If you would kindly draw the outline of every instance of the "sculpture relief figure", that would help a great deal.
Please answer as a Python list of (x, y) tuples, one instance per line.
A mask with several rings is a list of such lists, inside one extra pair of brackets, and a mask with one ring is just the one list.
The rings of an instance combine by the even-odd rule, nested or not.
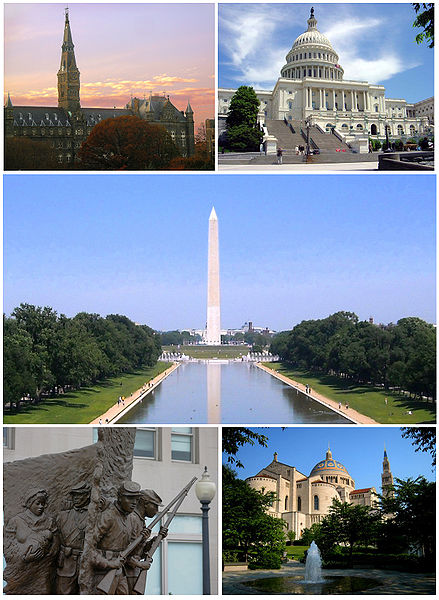
[[(161, 498), (152, 490), (141, 490), (136, 507), (129, 517), (131, 521), (135, 538), (143, 533), (146, 540), (144, 544), (135, 551), (133, 555), (127, 563), (127, 577), (130, 595), (138, 593), (133, 589), (140, 573), (140, 570), (149, 569), (152, 563), (152, 557), (147, 557), (147, 554), (157, 536), (150, 539), (151, 530), (145, 527), (145, 517), (152, 518), (158, 513), (159, 508), (162, 504)], [(167, 528), (161, 527), (159, 533), (162, 539), (166, 537), (168, 532)]]
[(90, 502), (90, 485), (85, 482), (81, 482), (70, 490), (73, 505), (71, 509), (61, 511), (57, 519), (57, 523), (60, 541), (60, 549), (58, 557), (58, 562), (56, 588), (56, 593), (62, 595), (79, 594), (78, 577), (79, 563), (83, 548), (85, 531), (88, 517), (88, 506)]
[[(112, 594), (121, 595), (127, 595), (129, 591), (125, 561), (124, 552), (135, 538), (135, 530), (130, 515), (136, 507), (140, 492), (140, 484), (133, 482), (125, 482), (120, 486), (116, 501), (103, 511), (97, 527), (97, 548), (94, 554), (93, 559), (97, 586), (102, 582), (109, 571), (115, 570), (114, 588), (110, 590)], [(98, 587), (96, 593), (108, 593)]]
[(56, 526), (53, 519), (45, 513), (48, 497), (46, 490), (42, 489), (31, 489), (24, 497), (23, 506), (25, 510), (12, 517), (7, 523), (4, 530), (4, 553), (7, 564), (3, 574), (7, 584), (4, 590), (6, 594), (50, 594), (52, 590), (54, 571), (54, 561), (59, 545)]

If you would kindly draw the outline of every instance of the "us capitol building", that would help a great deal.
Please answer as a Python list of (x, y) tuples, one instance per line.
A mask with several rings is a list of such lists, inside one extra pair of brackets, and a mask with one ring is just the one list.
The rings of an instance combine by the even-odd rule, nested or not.
[[(386, 125), (390, 136), (397, 137), (432, 133), (434, 126), (434, 99), (430, 98), (411, 105), (404, 99), (386, 99), (384, 86), (361, 81), (343, 80), (344, 71), (339, 62), (339, 58), (327, 37), (318, 31), (313, 7), (312, 7), (307, 31), (298, 36), (286, 57), (286, 62), (272, 91), (254, 90), (260, 102), (258, 122), (265, 127), (265, 134), (277, 137), (283, 132), (279, 127), (285, 123), (294, 134), (304, 129), (306, 120), (311, 116), (311, 123), (318, 139), (320, 134), (333, 133), (342, 140), (361, 152), (368, 151), (367, 135), (384, 138)], [(219, 115), (219, 134), (224, 130), (230, 102), (236, 90), (220, 88), (218, 105)], [(361, 138), (366, 139), (366, 144), (356, 144)]]
[(58, 82), (58, 107), (28, 106), (14, 106), (8, 92), (7, 102), (4, 111), (4, 123), (5, 137), (26, 138), (37, 141), (49, 141), (52, 148), (56, 149), (59, 163), (73, 163), (77, 153), (95, 125), (105, 119), (123, 116), (136, 116), (153, 124), (164, 126), (183, 156), (191, 156), (195, 153), (194, 130), (194, 114), (189, 102), (185, 112), (178, 110), (171, 102), (169, 97), (152, 95), (144, 99), (134, 98), (122, 109), (110, 108), (82, 108), (80, 104), (80, 73), (76, 63), (68, 10), (66, 9), (60, 68), (57, 74)]
[[(378, 500), (377, 492), (374, 487), (355, 489), (355, 483), (345, 466), (340, 462), (332, 457), (332, 451), (328, 448), (325, 459), (315, 465), (308, 476), (292, 466), (279, 462), (275, 452), (273, 461), (254, 476), (246, 479), (247, 484), (254, 489), (264, 492), (274, 492), (277, 499), (267, 511), (270, 515), (284, 520), (287, 524), (287, 530), (295, 531), (296, 539), (300, 539), (304, 530), (319, 522), (327, 515), (333, 499), (352, 504), (374, 507)], [(382, 478), (382, 492), (384, 496), (392, 494), (393, 477), (386, 451), (384, 451)]]

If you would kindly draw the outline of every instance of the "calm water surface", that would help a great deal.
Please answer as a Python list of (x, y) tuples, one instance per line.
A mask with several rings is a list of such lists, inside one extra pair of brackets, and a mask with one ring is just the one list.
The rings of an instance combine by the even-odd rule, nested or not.
[(252, 364), (244, 363), (183, 363), (150, 394), (123, 417), (118, 423), (161, 423), (165, 424), (176, 423), (229, 423), (263, 424), (296, 423), (350, 423), (348, 420), (318, 403), (309, 399), (303, 394), (261, 370)]

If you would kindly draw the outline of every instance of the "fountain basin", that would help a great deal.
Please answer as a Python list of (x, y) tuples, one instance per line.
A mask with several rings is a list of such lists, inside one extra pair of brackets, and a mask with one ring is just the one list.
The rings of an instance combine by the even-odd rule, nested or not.
[(307, 582), (302, 575), (282, 577), (272, 577), (262, 578), (246, 581), (242, 581), (241, 585), (249, 588), (249, 594), (291, 594), (314, 595), (326, 595), (330, 594), (347, 595), (360, 593), (382, 585), (380, 581), (371, 577), (351, 576), (325, 576), (324, 581), (320, 582)]

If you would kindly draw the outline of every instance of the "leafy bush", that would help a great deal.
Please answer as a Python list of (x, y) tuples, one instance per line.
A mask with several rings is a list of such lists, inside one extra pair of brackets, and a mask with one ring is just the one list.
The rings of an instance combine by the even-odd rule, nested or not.
[(268, 547), (261, 547), (253, 551), (252, 551), (249, 557), (249, 569), (279, 569), (281, 566), (281, 554), (277, 551), (275, 551)]

